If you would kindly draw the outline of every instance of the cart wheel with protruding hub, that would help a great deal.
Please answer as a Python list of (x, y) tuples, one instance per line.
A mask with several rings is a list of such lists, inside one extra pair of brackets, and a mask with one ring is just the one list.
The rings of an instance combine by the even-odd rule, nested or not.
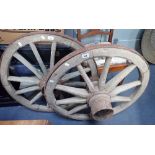
[[(41, 111), (45, 111), (49, 112), (53, 110), (47, 105), (47, 104), (44, 98), (44, 92), (42, 91), (42, 87), (44, 84), (44, 79), (47, 75), (50, 69), (52, 69), (55, 63), (55, 56), (57, 53), (56, 51), (57, 47), (61, 45), (61, 47), (73, 50), (78, 49), (84, 47), (81, 43), (67, 36), (58, 33), (42, 32), (38, 32), (36, 33), (30, 33), (18, 39), (9, 45), (3, 54), (1, 65), (1, 80), (2, 84), (9, 94), (13, 98), (18, 102), (23, 105), (31, 109)], [(20, 69), (18, 68), (22, 68), (20, 73), (16, 71)], [(28, 49), (24, 52), (24, 48)], [(42, 49), (41, 46), (46, 46)], [(45, 49), (48, 48), (48, 50)]]
[[(92, 119), (99, 120), (105, 118), (110, 117), (124, 110), (135, 102), (142, 94), (147, 86), (149, 79), (149, 67), (146, 61), (135, 51), (124, 47), (111, 45), (97, 45), (78, 50), (68, 55), (62, 59), (57, 63), (47, 79), (45, 89), (46, 99), (48, 103), (55, 111), (64, 116), (70, 118), (80, 120), (87, 120)], [(95, 58), (105, 58), (105, 61), (103, 70), (99, 77), (95, 79), (92, 78), (89, 67), (83, 66), (84, 62)], [(110, 75), (109, 69), (113, 58), (117, 58), (116, 57), (125, 59), (129, 62), (127, 67), (121, 71), (118, 72), (114, 75)], [(62, 96), (56, 96), (55, 92), (59, 91), (59, 94), (65, 94), (62, 99)], [(81, 77), (73, 80), (73, 75), (79, 76)], [(124, 83), (120, 82), (124, 79)], [(65, 79), (65, 83), (63, 82)]]

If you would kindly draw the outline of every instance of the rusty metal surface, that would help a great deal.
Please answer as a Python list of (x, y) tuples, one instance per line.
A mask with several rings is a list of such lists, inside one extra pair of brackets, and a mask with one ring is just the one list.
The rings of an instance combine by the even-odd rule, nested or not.
[(91, 109), (92, 118), (95, 120), (100, 120), (110, 117), (112, 117), (113, 113), (113, 108), (112, 108), (110, 96), (108, 94), (98, 93), (94, 95), (89, 99), (88, 103)]

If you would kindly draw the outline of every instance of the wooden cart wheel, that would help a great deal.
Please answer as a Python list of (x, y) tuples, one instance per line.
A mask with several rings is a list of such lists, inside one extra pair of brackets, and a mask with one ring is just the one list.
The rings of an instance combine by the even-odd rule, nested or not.
[(155, 44), (154, 46), (155, 42), (155, 30), (151, 29), (147, 29), (149, 30), (145, 30), (143, 36), (141, 45), (142, 53), (145, 59), (149, 62), (153, 64), (155, 64)]
[[(149, 67), (144, 59), (136, 51), (126, 48), (120, 46), (112, 45), (97, 45), (78, 50), (68, 55), (62, 59), (57, 63), (47, 79), (45, 89), (46, 99), (48, 103), (55, 111), (64, 116), (70, 118), (80, 120), (86, 120), (93, 119), (98, 120), (109, 117), (120, 112), (124, 110), (131, 105), (141, 96), (145, 89), (148, 83), (149, 79)], [(84, 62), (99, 57), (105, 57), (106, 59), (103, 71), (98, 79), (95, 80), (91, 78), (91, 74), (87, 71), (90, 69), (83, 66)], [(111, 78), (109, 76), (109, 70), (112, 59), (116, 57), (123, 58), (130, 62), (126, 68), (120, 71)], [(55, 95), (55, 91), (59, 91), (66, 94), (62, 97), (59, 97)], [(76, 74), (76, 76), (82, 76), (71, 82), (72, 77)], [(120, 85), (118, 84), (124, 79), (124, 83)], [(76, 69), (78, 71), (71, 71)], [(136, 74), (136, 77), (132, 76)], [(64, 79), (66, 80), (64, 84)]]
[[(31, 109), (39, 111), (44, 111), (48, 112), (52, 111), (44, 100), (44, 94), (42, 90), (42, 85), (40, 81), (45, 78), (48, 73), (50, 69), (52, 69), (55, 63), (55, 54), (57, 54), (56, 49), (59, 45), (60, 44), (68, 48), (68, 47), (72, 49), (73, 50), (83, 47), (83, 45), (79, 42), (67, 36), (65, 36), (59, 33), (45, 32), (36, 32), (34, 33), (30, 33), (18, 39), (9, 45), (3, 54), (0, 71), (1, 75), (1, 80), (2, 84), (7, 91), (10, 95), (13, 98), (18, 102), (23, 105)], [(17, 65), (18, 64), (23, 65), (30, 73), (31, 71), (31, 75), (14, 75), (11, 71), (12, 66), (11, 66), (15, 61)], [(49, 47), (48, 57), (49, 62), (45, 61), (43, 57), (46, 52), (45, 52), (41, 56), (40, 49), (37, 48), (41, 44), (45, 46), (48, 45)], [(28, 49), (30, 53), (24, 55), (23, 51), (21, 49), (24, 48), (28, 48)], [(32, 57), (28, 60), (28, 56)], [(14, 65), (14, 69), (16, 69), (16, 65)], [(30, 59), (33, 57), (33, 62), (32, 64), (32, 59)], [(36, 67), (34, 64), (37, 64)]]

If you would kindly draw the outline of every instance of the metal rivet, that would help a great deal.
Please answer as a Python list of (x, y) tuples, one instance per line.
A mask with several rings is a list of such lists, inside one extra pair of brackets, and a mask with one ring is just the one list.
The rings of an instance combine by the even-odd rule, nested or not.
[(66, 65), (67, 67), (71, 65), (69, 63), (65, 63), (65, 67)]
[(52, 80), (50, 80), (50, 83), (54, 83), (54, 81)]
[(52, 36), (48, 36), (48, 40), (54, 40), (54, 37)]
[(41, 37), (44, 41), (45, 40), (45, 36), (42, 35)]
[(22, 43), (20, 42), (18, 42), (18, 44), (21, 48), (22, 47)]

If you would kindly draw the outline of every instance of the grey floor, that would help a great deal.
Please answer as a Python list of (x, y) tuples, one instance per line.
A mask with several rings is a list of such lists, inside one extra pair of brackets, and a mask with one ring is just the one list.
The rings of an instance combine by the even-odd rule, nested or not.
[(143, 95), (139, 98), (137, 102), (132, 105), (131, 107), (109, 119), (101, 121), (81, 121), (71, 120), (58, 115), (59, 114), (54, 113), (50, 113), (36, 112), (28, 109), (22, 106), (4, 107), (0, 107), (0, 120), (20, 120), (27, 119), (25, 120), (40, 119), (46, 119), (50, 121), (51, 123), (56, 124), (73, 124), (78, 125), (83, 124), (92, 125), (90, 124), (102, 125), (100, 124), (107, 125), (133, 125), (140, 124), (144, 125), (151, 124), (155, 124), (155, 65), (150, 65), (150, 69), (151, 75), (149, 83), (147, 88)]

